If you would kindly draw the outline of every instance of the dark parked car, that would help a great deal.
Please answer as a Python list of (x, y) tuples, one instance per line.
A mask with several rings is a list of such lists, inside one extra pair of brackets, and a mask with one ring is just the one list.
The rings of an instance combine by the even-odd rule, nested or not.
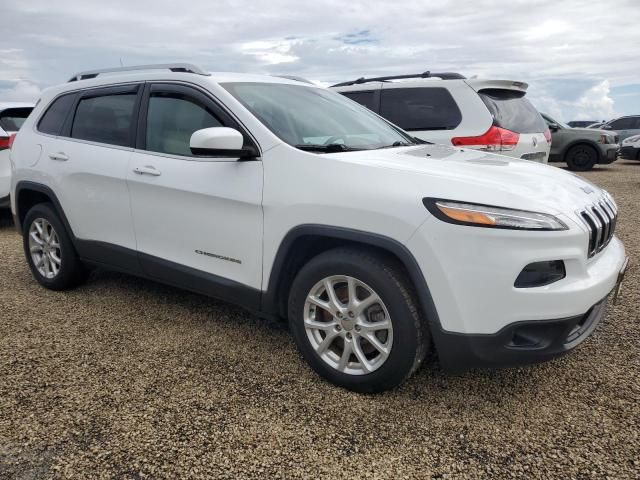
[(595, 164), (608, 164), (617, 160), (618, 138), (615, 133), (602, 130), (582, 128), (572, 128), (542, 113), (543, 118), (551, 131), (552, 141), (549, 161), (565, 161), (571, 171), (584, 171), (592, 169)]

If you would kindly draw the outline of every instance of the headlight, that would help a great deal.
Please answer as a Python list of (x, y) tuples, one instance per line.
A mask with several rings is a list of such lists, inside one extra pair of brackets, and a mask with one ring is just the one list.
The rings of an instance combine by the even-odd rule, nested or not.
[(429, 198), (424, 198), (423, 203), (432, 214), (443, 221), (454, 224), (489, 228), (548, 231), (557, 230), (564, 230), (569, 229), (563, 222), (554, 216), (549, 214), (484, 205)]
[(606, 134), (601, 134), (603, 135), (600, 135), (599, 143), (606, 144), (613, 144), (614, 142), (614, 137), (611, 136)]

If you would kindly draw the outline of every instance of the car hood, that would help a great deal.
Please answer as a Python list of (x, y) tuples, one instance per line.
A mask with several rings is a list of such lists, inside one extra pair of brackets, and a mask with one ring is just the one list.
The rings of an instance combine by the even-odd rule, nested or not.
[(424, 145), (413, 147), (403, 147), (332, 154), (326, 155), (337, 160), (389, 170), (389, 175), (382, 175), (387, 183), (393, 183), (392, 171), (401, 172), (415, 179), (413, 182), (404, 180), (403, 186), (416, 186), (424, 196), (495, 205), (549, 213), (573, 215), (576, 211), (596, 201), (604, 193), (600, 188), (570, 172), (549, 165), (468, 149), (461, 149), (440, 145)]
[(561, 132), (568, 132), (572, 134), (581, 136), (598, 137), (603, 134), (608, 134), (613, 136), (617, 134), (611, 130), (607, 130), (592, 128), (572, 128), (568, 129), (562, 129)]

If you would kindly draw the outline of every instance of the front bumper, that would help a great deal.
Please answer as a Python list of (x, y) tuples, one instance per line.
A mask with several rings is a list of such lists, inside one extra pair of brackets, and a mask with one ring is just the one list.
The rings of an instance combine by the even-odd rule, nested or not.
[(605, 297), (582, 315), (561, 319), (526, 321), (516, 322), (505, 327), (495, 334), (481, 335), (463, 334), (441, 331), (433, 332), (441, 365), (446, 371), (459, 372), (473, 368), (490, 367), (509, 367), (547, 361), (569, 352), (585, 340), (605, 317), (607, 308), (607, 298)]
[(618, 152), (621, 158), (624, 159), (635, 160), (640, 159), (639, 152), (640, 154), (640, 148), (629, 146), (625, 146), (620, 148)]
[(615, 144), (600, 144), (601, 155), (598, 164), (609, 164), (614, 162), (617, 158), (619, 147), (619, 145)]

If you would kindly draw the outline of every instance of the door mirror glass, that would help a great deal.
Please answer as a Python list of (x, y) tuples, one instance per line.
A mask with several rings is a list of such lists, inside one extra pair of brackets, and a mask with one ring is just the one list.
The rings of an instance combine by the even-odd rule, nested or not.
[(225, 127), (212, 127), (195, 131), (191, 136), (190, 141), (190, 148), (192, 153), (197, 156), (214, 157), (235, 157), (244, 158), (256, 156), (255, 151), (249, 148), (243, 148), (244, 139), (241, 133), (236, 129)]

